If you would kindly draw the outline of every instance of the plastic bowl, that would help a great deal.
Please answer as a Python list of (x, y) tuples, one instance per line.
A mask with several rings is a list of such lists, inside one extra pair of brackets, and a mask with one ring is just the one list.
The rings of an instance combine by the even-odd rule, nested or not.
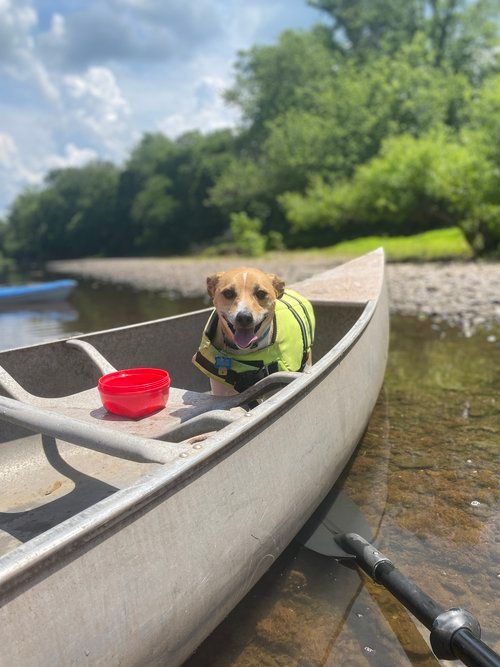
[(170, 379), (168, 372), (162, 369), (150, 368), (132, 368), (118, 371), (104, 375), (98, 380), (98, 388), (103, 405), (109, 412), (123, 416), (135, 418), (150, 414), (165, 407), (169, 395)]

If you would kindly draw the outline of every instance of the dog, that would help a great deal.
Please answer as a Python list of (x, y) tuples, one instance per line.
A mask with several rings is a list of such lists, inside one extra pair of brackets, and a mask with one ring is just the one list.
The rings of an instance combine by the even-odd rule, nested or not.
[(212, 394), (219, 396), (240, 393), (271, 373), (282, 371), (294, 372), (303, 370), (311, 361), (311, 350), (314, 340), (315, 320), (312, 306), (309, 301), (292, 290), (286, 289), (284, 281), (276, 274), (268, 274), (258, 269), (243, 267), (217, 273), (207, 277), (207, 291), (215, 307), (206, 325), (198, 351), (193, 358), (194, 365), (210, 378)]

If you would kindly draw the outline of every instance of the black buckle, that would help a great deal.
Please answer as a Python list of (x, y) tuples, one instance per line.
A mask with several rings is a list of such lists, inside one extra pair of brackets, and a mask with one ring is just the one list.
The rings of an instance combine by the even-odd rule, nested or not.
[(237, 378), (234, 387), (237, 392), (240, 393), (244, 391), (266, 376), (278, 371), (278, 362), (274, 362), (255, 371), (246, 371), (241, 373), (237, 373)]

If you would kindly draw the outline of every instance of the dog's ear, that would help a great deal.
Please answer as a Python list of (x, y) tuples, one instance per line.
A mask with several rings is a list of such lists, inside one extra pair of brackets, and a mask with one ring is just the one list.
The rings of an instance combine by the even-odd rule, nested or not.
[(276, 293), (276, 298), (279, 299), (283, 296), (285, 285), (284, 280), (275, 274), (267, 274), (272, 283), (274, 289)]
[(207, 288), (208, 295), (212, 298), (214, 297), (216, 288), (220, 278), (221, 274), (219, 273), (208, 275), (206, 280)]

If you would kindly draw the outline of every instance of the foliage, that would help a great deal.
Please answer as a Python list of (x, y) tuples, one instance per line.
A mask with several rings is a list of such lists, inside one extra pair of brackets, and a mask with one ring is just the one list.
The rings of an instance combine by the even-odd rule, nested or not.
[(262, 234), (262, 222), (257, 218), (253, 218), (244, 212), (237, 212), (230, 215), (230, 227), (228, 231), (213, 244), (203, 250), (203, 256), (234, 255), (242, 255), (250, 257), (257, 257), (263, 255), (266, 249), (267, 243), (266, 235)]
[(266, 237), (261, 233), (262, 227), (262, 222), (257, 218), (251, 218), (243, 211), (238, 213), (232, 213), (230, 217), (230, 230), (237, 252), (245, 255), (254, 257), (262, 255), (266, 247)]
[(205, 256), (234, 255), (243, 255), (249, 257), (257, 257), (262, 255), (267, 251), (283, 251), (285, 247), (283, 235), (279, 232), (272, 230), (266, 235), (262, 233), (262, 223), (260, 219), (251, 217), (245, 211), (230, 214), (230, 229), (213, 244), (205, 248), (201, 253)]
[(131, 218), (138, 232), (134, 239), (134, 245), (140, 249), (148, 250), (156, 246), (159, 252), (169, 250), (171, 230), (169, 229), (171, 222), (175, 215), (178, 204), (176, 200), (170, 193), (172, 189), (172, 183), (169, 178), (160, 174), (154, 174), (144, 182), (141, 189), (133, 200), (130, 213)]
[(229, 226), (226, 214), (207, 202), (208, 191), (229, 161), (234, 140), (230, 130), (221, 130), (205, 136), (197, 132), (186, 133), (173, 142), (162, 134), (146, 134), (133, 151), (121, 175), (118, 206), (126, 221), (133, 248), (143, 253), (164, 253), (169, 254), (185, 251), (222, 233)]
[(359, 229), (369, 234), (381, 228), (389, 234), (409, 234), (434, 227), (460, 225), (476, 253), (498, 251), (500, 241), (499, 209), (500, 199), (500, 180), (498, 167), (487, 157), (479, 144), (459, 142), (451, 137), (448, 131), (440, 130), (419, 138), (403, 135), (385, 140), (379, 155), (357, 169), (352, 179), (333, 186), (317, 179), (304, 196), (294, 193), (285, 194), (281, 200), (293, 225), (298, 229), (314, 226), (318, 228), (333, 228), (340, 238), (359, 236)]
[(5, 233), (4, 246), (7, 254), (19, 260), (38, 261), (56, 257), (73, 257), (113, 253), (115, 241), (120, 232), (115, 215), (118, 170), (114, 165), (104, 162), (92, 162), (84, 167), (57, 170), (49, 173), (45, 180), (45, 187), (41, 190), (27, 190), (15, 200), (8, 217), (8, 226)]
[[(287, 191), (303, 192), (311, 180), (319, 176), (327, 180), (351, 176), (356, 166), (376, 155), (384, 138), (407, 132), (417, 136), (442, 123), (457, 128), (462, 124), (472, 93), (471, 86), (463, 75), (444, 70), (436, 70), (429, 61), (422, 40), (418, 39), (402, 48), (397, 57), (382, 55), (367, 63), (331, 60), (336, 65), (329, 73), (322, 86), (305, 86), (303, 95), (297, 94), (285, 110), (275, 115), (275, 106), (266, 107), (267, 86), (264, 81), (262, 91), (254, 80), (251, 86), (255, 107), (259, 109), (259, 124), (265, 116), (264, 127), (256, 129), (261, 137), (259, 147), (249, 153), (245, 146), (233, 159), (211, 190), (210, 201), (228, 213), (243, 208), (262, 218), (266, 230), (275, 229), (286, 233), (287, 224), (277, 203), (280, 195)], [(256, 77), (265, 52), (271, 60), (282, 58), (278, 49), (276, 53), (254, 49)], [(246, 69), (250, 69), (250, 62), (246, 62)]]
[(370, 58), (374, 52), (395, 53), (419, 34), (424, 35), (429, 54), (435, 66), (449, 65), (453, 71), (462, 71), (471, 76), (479, 76), (492, 66), (487, 57), (492, 57), (498, 34), (498, 6), (495, 0), (481, 0), (474, 2), (467, 0), (308, 0), (308, 4), (325, 12), (332, 23), (326, 30), (332, 48), (342, 53), (365, 59)]

